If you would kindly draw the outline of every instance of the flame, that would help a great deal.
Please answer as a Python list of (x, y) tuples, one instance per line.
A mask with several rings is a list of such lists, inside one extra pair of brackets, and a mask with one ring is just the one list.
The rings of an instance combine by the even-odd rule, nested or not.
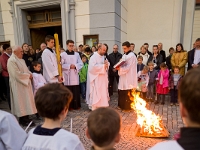
[(155, 114), (155, 113), (150, 110), (149, 111), (146, 107), (146, 101), (139, 97), (139, 94), (134, 91), (133, 90), (130, 94), (129, 92), (129, 97), (130, 97), (132, 101), (131, 106), (136, 113), (137, 117), (137, 123), (143, 131), (143, 132), (147, 133), (151, 135), (154, 133), (160, 134), (159, 133), (164, 130), (161, 125), (161, 123), (162, 121), (160, 116)]

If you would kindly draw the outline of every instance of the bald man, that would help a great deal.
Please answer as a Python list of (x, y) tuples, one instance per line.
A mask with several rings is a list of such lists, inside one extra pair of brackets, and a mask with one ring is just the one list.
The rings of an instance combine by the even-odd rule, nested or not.
[(32, 120), (30, 120), (28, 115), (36, 114), (37, 112), (35, 105), (32, 87), (31, 81), (32, 79), (32, 74), (28, 69), (26, 65), (24, 60), (22, 59), (23, 55), (23, 51), (21, 47), (19, 46), (15, 46), (12, 50), (13, 52), (8, 62), (7, 66), (10, 79), (10, 92), (11, 106), (11, 110), (12, 114), (17, 116), (18, 118), (19, 116), (19, 123), (24, 126), (27, 126), (30, 122)]

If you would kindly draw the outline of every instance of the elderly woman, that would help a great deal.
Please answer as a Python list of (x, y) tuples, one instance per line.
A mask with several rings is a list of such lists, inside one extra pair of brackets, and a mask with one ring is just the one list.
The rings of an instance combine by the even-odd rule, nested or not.
[(188, 56), (187, 52), (185, 50), (184, 52), (183, 45), (180, 43), (179, 42), (176, 46), (176, 51), (177, 52), (173, 53), (171, 60), (172, 69), (176, 66), (178, 66), (180, 69), (180, 73), (181, 75), (185, 75), (185, 66), (187, 62)]

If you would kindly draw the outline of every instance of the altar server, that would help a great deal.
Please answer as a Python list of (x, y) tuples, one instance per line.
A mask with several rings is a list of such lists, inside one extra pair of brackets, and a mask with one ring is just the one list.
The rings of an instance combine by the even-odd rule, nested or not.
[(131, 101), (128, 95), (132, 90), (137, 88), (137, 60), (135, 54), (131, 52), (130, 47), (130, 43), (127, 41), (123, 43), (122, 46), (125, 54), (122, 57), (123, 60), (125, 60), (125, 63), (117, 69), (118, 69), (118, 73), (120, 78), (119, 79), (118, 90), (119, 88), (118, 106), (123, 110), (131, 110)]
[(58, 66), (55, 52), (53, 49), (54, 45), (54, 37), (50, 35), (47, 35), (45, 39), (45, 41), (47, 44), (47, 48), (43, 51), (42, 55), (43, 69), (43, 75), (45, 79), (48, 82), (46, 83), (51, 83), (62, 82), (62, 78), (63, 77), (59, 76), (58, 70)]
[(0, 150), (21, 150), (22, 147), (27, 137), (27, 135), (25, 131), (20, 127), (15, 117), (11, 114), (4, 111), (0, 110), (0, 144)]
[(62, 68), (64, 80), (64, 84), (73, 94), (73, 98), (69, 108), (70, 110), (75, 109), (80, 109), (81, 105), (80, 99), (80, 95), (79, 78), (79, 74), (78, 74), (82, 67), (83, 67), (83, 63), (80, 57), (79, 53), (73, 51), (74, 47), (74, 41), (70, 40), (67, 40), (66, 45), (67, 43), (67, 51), (62, 53), (61, 52), (62, 64)]

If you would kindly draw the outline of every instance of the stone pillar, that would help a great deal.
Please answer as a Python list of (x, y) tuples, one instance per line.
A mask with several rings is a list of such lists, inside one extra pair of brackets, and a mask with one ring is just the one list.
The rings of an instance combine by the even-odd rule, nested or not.
[(70, 12), (69, 13), (69, 20), (70, 20), (69, 24), (70, 30), (69, 29), (70, 32), (70, 36), (68, 37), (76, 43), (76, 32), (75, 28), (76, 30), (75, 25), (75, 4), (74, 0), (70, 0), (69, 4), (69, 8)]
[[(191, 45), (193, 44), (191, 43), (195, 41), (192, 41), (193, 27), (194, 19), (195, 5), (196, 1), (194, 0), (186, 0), (185, 3), (185, 7), (183, 11), (184, 14), (182, 14), (184, 18), (181, 18), (185, 20), (184, 21), (182, 25), (183, 26), (182, 31), (182, 37), (181, 42), (183, 43), (184, 49), (188, 51), (192, 49)], [(185, 9), (185, 14), (184, 12)]]

